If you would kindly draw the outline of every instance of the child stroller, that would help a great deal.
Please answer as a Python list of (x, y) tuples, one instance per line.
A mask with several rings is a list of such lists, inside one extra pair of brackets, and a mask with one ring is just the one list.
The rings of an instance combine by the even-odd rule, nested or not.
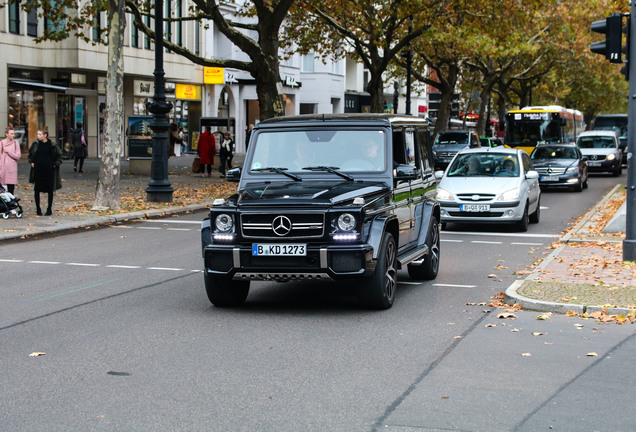
[(20, 199), (15, 197), (15, 196), (7, 191), (4, 186), (0, 185), (0, 214), (4, 219), (8, 219), (13, 213), (17, 218), (21, 218), (23, 214), (23, 209), (19, 203)]

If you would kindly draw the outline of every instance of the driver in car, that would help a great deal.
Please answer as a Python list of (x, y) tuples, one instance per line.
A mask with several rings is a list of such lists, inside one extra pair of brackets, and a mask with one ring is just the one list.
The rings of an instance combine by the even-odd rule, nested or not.
[(503, 162), (503, 167), (494, 174), (496, 175), (515, 175), (517, 174), (515, 162), (511, 159), (505, 159)]

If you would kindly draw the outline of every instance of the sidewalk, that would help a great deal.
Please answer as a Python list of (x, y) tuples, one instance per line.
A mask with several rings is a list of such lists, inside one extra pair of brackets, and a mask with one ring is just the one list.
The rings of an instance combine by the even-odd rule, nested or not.
[(523, 309), (547, 312), (578, 314), (634, 315), (636, 307), (636, 264), (622, 261), (622, 242), (624, 238), (626, 216), (625, 195), (624, 185), (617, 185), (593, 208), (586, 214), (552, 246), (552, 252), (522, 280), (516, 281), (506, 290), (504, 300), (509, 305), (520, 304)]
[[(237, 183), (229, 183), (220, 177), (218, 170), (214, 170), (211, 177), (202, 178), (200, 174), (192, 173), (191, 168), (195, 154), (188, 154), (182, 157), (169, 157), (169, 180), (174, 191), (172, 203), (149, 203), (145, 201), (150, 175), (131, 174), (129, 160), (121, 159), (120, 191), (122, 208), (119, 212), (91, 211), (95, 197), (95, 192), (99, 174), (100, 158), (85, 159), (83, 173), (74, 173), (72, 160), (64, 160), (60, 168), (63, 186), (55, 195), (52, 216), (36, 216), (33, 192), (33, 185), (28, 183), (29, 164), (24, 156), (18, 165), (19, 181), (14, 194), (19, 199), (24, 211), (23, 218), (17, 218), (12, 214), (9, 219), (0, 219), (0, 241), (23, 239), (75, 230), (93, 226), (105, 225), (121, 221), (142, 218), (150, 218), (201, 210), (209, 207), (215, 198), (228, 196), (236, 189)], [(234, 157), (233, 167), (243, 163), (244, 154), (239, 154)], [(47, 194), (41, 194), (43, 211), (46, 206)]]

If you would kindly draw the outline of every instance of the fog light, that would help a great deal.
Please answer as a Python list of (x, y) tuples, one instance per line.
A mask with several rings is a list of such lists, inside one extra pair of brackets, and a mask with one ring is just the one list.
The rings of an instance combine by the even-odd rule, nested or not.
[(580, 181), (577, 179), (569, 179), (568, 178), (567, 183), (577, 183)]
[(507, 212), (508, 216), (512, 216), (514, 215), (514, 211), (512, 210), (508, 210)]

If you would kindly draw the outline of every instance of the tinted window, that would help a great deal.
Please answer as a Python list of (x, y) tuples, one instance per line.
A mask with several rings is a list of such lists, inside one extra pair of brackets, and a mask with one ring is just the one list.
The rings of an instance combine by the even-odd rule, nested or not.
[(597, 149), (616, 148), (616, 142), (613, 137), (605, 136), (590, 136), (586, 137), (580, 137), (577, 145), (581, 148), (590, 149)]
[(436, 144), (442, 144), (440, 145), (449, 144), (464, 144), (469, 145), (469, 134), (466, 132), (458, 132), (452, 131), (450, 132), (443, 132), (439, 133), (436, 139)]

